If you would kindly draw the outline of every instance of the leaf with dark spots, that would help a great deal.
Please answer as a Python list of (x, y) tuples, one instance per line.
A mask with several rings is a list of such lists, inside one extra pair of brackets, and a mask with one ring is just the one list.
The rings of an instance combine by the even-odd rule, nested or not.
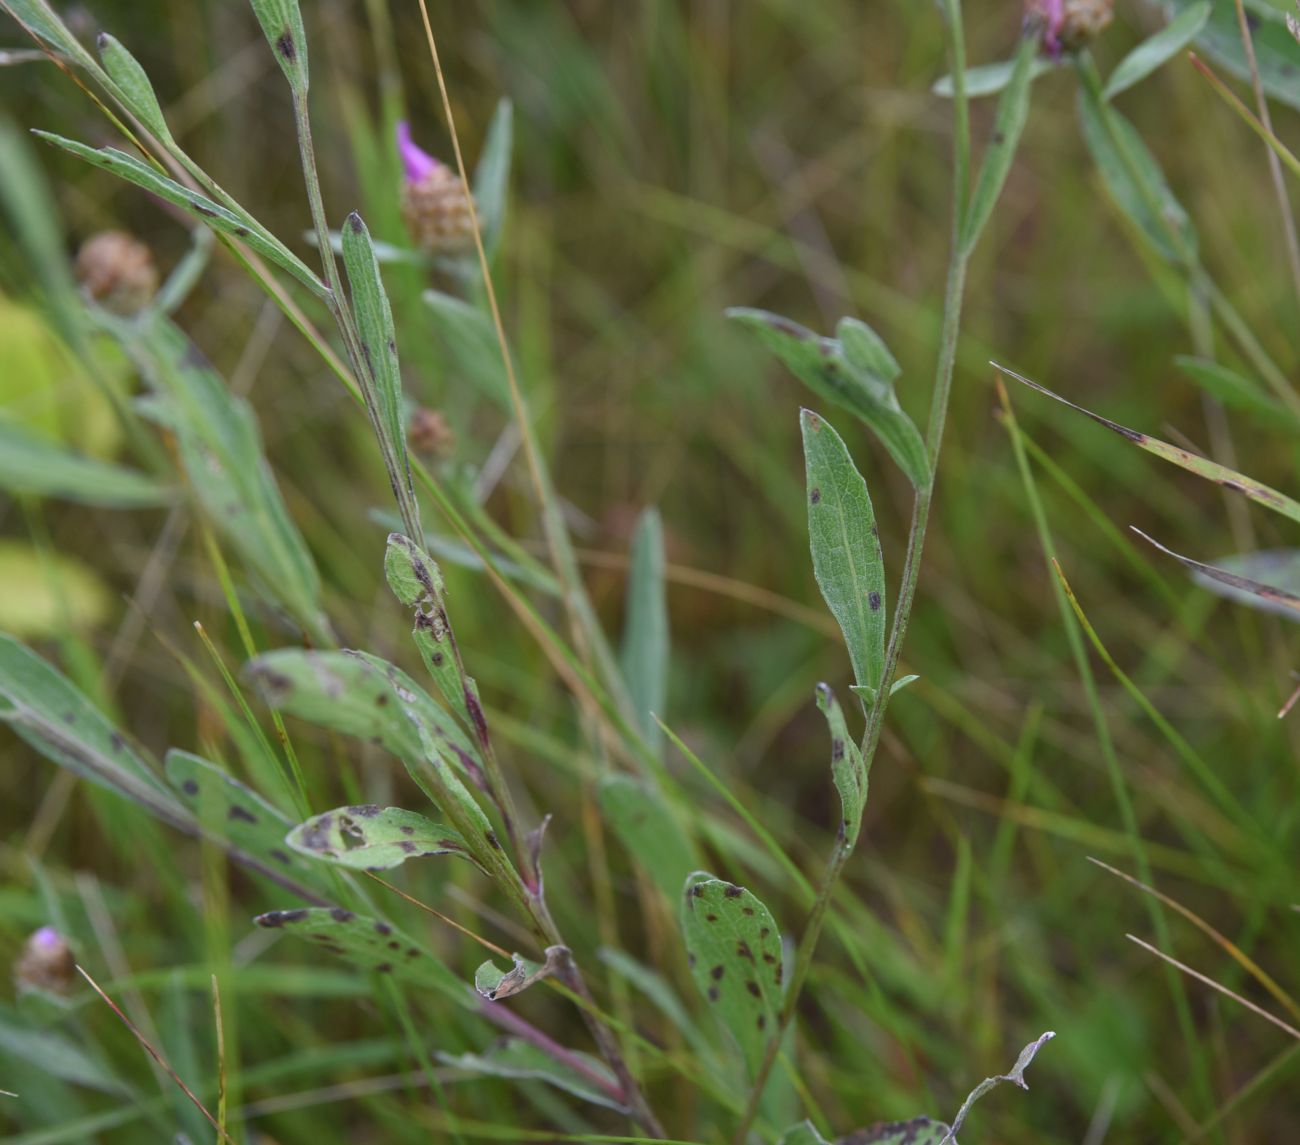
[(999, 372), (1052, 399), (1086, 416), (1160, 458), (1221, 486), (1241, 493), (1249, 499), (1294, 521), (1300, 522), (1300, 504), (1291, 498), (1242, 474), (1185, 450), (1123, 426), (1072, 402), (1037, 383), (997, 363), (990, 363)]
[(856, 1131), (838, 1139), (834, 1145), (941, 1145), (950, 1138), (948, 1124), (926, 1117), (917, 1117), (908, 1120), (880, 1123), (870, 1128)]
[(475, 988), (479, 994), (490, 1001), (499, 1001), (519, 993), (546, 977), (558, 972), (569, 955), (568, 948), (561, 946), (551, 946), (545, 952), (545, 962), (539, 963), (525, 959), (517, 954), (512, 954), (513, 967), (507, 971), (502, 971), (490, 960), (480, 964), (475, 976)]
[(306, 36), (298, 0), (250, 0), (251, 6), (282, 70), (297, 98), (305, 97), (309, 81)]
[(395, 868), (413, 856), (453, 854), (472, 859), (462, 839), (450, 828), (417, 813), (395, 808), (362, 806), (339, 808), (308, 819), (288, 833), (286, 843), (301, 854), (352, 869), (374, 871)]
[[(697, 871), (688, 878), (681, 901), (681, 924), (694, 980), (715, 1013), (735, 1039), (751, 1073), (759, 1066), (766, 1044), (765, 1029), (775, 1029), (781, 1001), (780, 947), (775, 924), (767, 907), (748, 890)], [(777, 966), (774, 975), (754, 974), (758, 962)]]
[[(470, 1006), (476, 1005), (473, 991), (446, 966), (429, 954), (414, 946), (411, 940), (387, 924), (388, 930), (380, 933), (375, 919), (357, 915), (340, 908), (329, 909), (316, 908), (285, 911), (272, 911), (253, 920), (261, 927), (277, 929), (321, 944), (322, 948), (336, 953), (358, 969), (387, 973), (418, 986), (435, 989), (459, 1004)], [(410, 955), (395, 961), (387, 945), (395, 939), (409, 948)]]
[(833, 782), (840, 797), (846, 844), (850, 849), (856, 844), (868, 790), (868, 766), (854, 739), (850, 736), (842, 709), (828, 685), (822, 683), (816, 687), (816, 700), (828, 723), (832, 739), (831, 762)]

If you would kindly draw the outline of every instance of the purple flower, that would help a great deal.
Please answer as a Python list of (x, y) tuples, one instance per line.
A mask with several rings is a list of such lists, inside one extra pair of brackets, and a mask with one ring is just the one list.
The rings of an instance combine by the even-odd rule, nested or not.
[(1045, 0), (1044, 9), (1046, 20), (1046, 26), (1043, 38), (1044, 46), (1053, 59), (1059, 59), (1061, 52), (1060, 32), (1065, 21), (1064, 0)]
[(63, 945), (64, 941), (55, 928), (48, 926), (43, 926), (33, 933), (29, 941), (33, 948), (48, 951), (55, 950)]
[(399, 121), (396, 130), (398, 151), (404, 167), (407, 183), (421, 183), (435, 172), (441, 165), (438, 161), (415, 144), (411, 138), (409, 124), (405, 121)]

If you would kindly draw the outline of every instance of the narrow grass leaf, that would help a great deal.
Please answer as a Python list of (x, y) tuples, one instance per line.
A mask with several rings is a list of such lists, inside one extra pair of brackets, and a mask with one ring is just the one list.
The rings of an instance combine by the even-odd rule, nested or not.
[[(1300, 599), (1300, 549), (1274, 549), (1226, 556), (1216, 560), (1215, 565), (1220, 572), (1251, 583), (1268, 585), (1273, 592)], [(1273, 600), (1243, 586), (1212, 577), (1203, 571), (1193, 569), (1193, 580), (1202, 587), (1216, 594), (1261, 611), (1283, 616), (1293, 621), (1300, 620), (1295, 607), (1287, 600)]]
[(313, 817), (292, 829), (285, 838), (287, 845), (299, 854), (356, 870), (377, 871), (395, 868), (412, 858), (449, 854), (471, 858), (464, 841), (450, 828), (415, 812), (370, 804), (340, 807)]
[(406, 445), (403, 415), (402, 388), (394, 322), (369, 232), (360, 215), (353, 211), (345, 222), (342, 235), (342, 253), (363, 356), (373, 384), (373, 394), (368, 394), (367, 402), (396, 497), (403, 510), (403, 520), (419, 521)]
[(115, 83), (125, 104), (141, 123), (161, 141), (172, 142), (172, 137), (153, 87), (144, 69), (119, 40), (107, 33), (100, 33), (97, 44), (104, 69)]
[(831, 764), (833, 781), (841, 801), (842, 815), (838, 831), (851, 849), (857, 841), (868, 792), (868, 768), (855, 740), (849, 733), (842, 710), (829, 686), (821, 682), (816, 689), (817, 705), (826, 718), (831, 735)]
[(1009, 1073), (987, 1078), (970, 1093), (963, 1104), (946, 1135), (942, 1140), (941, 1145), (956, 1145), (956, 1135), (961, 1129), (970, 1110), (977, 1101), (994, 1088), (1003, 1083), (1009, 1083), (1025, 1090), (1029, 1088), (1024, 1079), (1024, 1073), (1044, 1044), (1056, 1036), (1054, 1032), (1048, 1030), (1023, 1048)]
[(800, 416), (806, 467), (810, 544), (816, 579), (825, 600), (843, 632), (858, 685), (878, 690), (884, 668), (886, 615), (884, 566), (871, 500), (865, 483), (837, 432), (818, 415), (805, 409)]
[(758, 340), (818, 396), (852, 412), (870, 428), (916, 488), (924, 488), (930, 481), (929, 463), (923, 439), (909, 417), (902, 411), (893, 388), (894, 377), (879, 374), (854, 363), (862, 360), (856, 353), (852, 361), (838, 339), (824, 338), (784, 317), (760, 310), (733, 307), (726, 314), (753, 332)]
[(1179, 53), (1200, 34), (1211, 14), (1212, 4), (1206, 0), (1188, 5), (1163, 28), (1129, 52), (1114, 69), (1104, 88), (1104, 97), (1109, 100), (1143, 80)]
[(986, 148), (980, 172), (963, 222), (961, 244), (967, 255), (975, 247), (1000, 195), (1012, 165), (1018, 144), (1029, 114), (1032, 65), (1037, 53), (1037, 37), (1027, 36), (1021, 39), (1010, 81), (1000, 97), (991, 137)]
[(1090, 418), (1150, 453), (1216, 484), (1241, 493), (1249, 499), (1294, 521), (1300, 522), (1300, 504), (1291, 498), (1240, 473), (1188, 451), (1123, 426), (1074, 403), (997, 363), (990, 363), (1000, 372)]
[(422, 297), (432, 317), (436, 340), (445, 351), (455, 372), (506, 413), (514, 411), (500, 347), (491, 319), (481, 308), (452, 295), (431, 289), (425, 291)]
[(383, 974), (421, 986), (435, 989), (457, 1003), (473, 1005), (473, 994), (466, 984), (446, 966), (389, 923), (336, 907), (270, 911), (256, 917), (254, 921), (259, 927), (281, 930), (308, 940), (362, 970)]
[(250, 216), (236, 213), (206, 197), (177, 183), (147, 164), (114, 148), (95, 148), (43, 131), (34, 131), (35, 135), (79, 157), (94, 166), (107, 171), (192, 214), (214, 230), (237, 238), (255, 252), (285, 270), (322, 299), (326, 293), (324, 285), (312, 271)]
[(166, 504), (174, 495), (174, 491), (139, 471), (80, 455), (0, 420), (0, 489), (10, 493), (59, 498), (88, 505), (116, 508), (132, 508)]
[[(965, 94), (968, 99), (981, 98), (997, 94), (1004, 90), (1011, 81), (1017, 65), (1018, 57), (1008, 60), (966, 69), (963, 76)], [(945, 75), (931, 86), (931, 93), (950, 100), (955, 95), (952, 75)], [(1035, 55), (1030, 66), (1032, 80), (1057, 67), (1047, 56)]]
[(646, 509), (641, 516), (634, 534), (626, 592), (623, 636), (620, 657), (621, 671), (646, 742), (658, 754), (662, 745), (662, 734), (654, 715), (665, 715), (668, 680), (670, 640), (667, 611), (664, 550), (662, 524), (657, 509)]
[(1108, 193), (1113, 202), (1164, 259), (1179, 266), (1196, 258), (1197, 238), (1189, 217), (1170, 189), (1156, 160), (1128, 120), (1084, 83), (1080, 85), (1077, 107), (1083, 136)]
[(119, 1096), (130, 1095), (131, 1088), (113, 1073), (109, 1067), (90, 1053), (84, 1039), (69, 1037), (54, 1031), (30, 1028), (13, 1019), (6, 1013), (0, 1013), (0, 1055), (22, 1061), (48, 1075), (86, 1088)]
[(481, 964), (476, 971), (474, 984), (477, 992), (489, 1001), (499, 1001), (522, 992), (543, 979), (557, 972), (569, 954), (568, 949), (559, 945), (547, 948), (543, 964), (526, 959), (516, 953), (511, 955), (513, 968), (504, 972), (493, 962), (489, 960)]
[(255, 792), (210, 761), (186, 751), (171, 749), (164, 759), (164, 769), (167, 780), (198, 823), (206, 832), (264, 863), (271, 871), (278, 871), (319, 888), (328, 885), (318, 866), (304, 862), (286, 847), (285, 836), (293, 824), (285, 815)]
[(307, 93), (309, 82), (307, 42), (298, 0), (250, 0), (250, 4), (284, 74), (294, 92), (300, 95)]
[(481, 154), (472, 179), (473, 195), (485, 250), (490, 258), (496, 250), (505, 226), (513, 145), (513, 108), (509, 99), (504, 98), (499, 101), (486, 133)]
[(748, 890), (697, 871), (686, 881), (681, 908), (681, 924), (693, 977), (703, 996), (735, 1039), (751, 1074), (758, 1068), (771, 1035), (774, 1031), (781, 1002), (782, 968), (780, 937), (769, 909)]
[(1273, 398), (1271, 394), (1256, 382), (1212, 360), (1178, 355), (1174, 360), (1176, 366), (1206, 392), (1226, 406), (1255, 416), (1263, 424), (1275, 429), (1287, 429), (1293, 432), (1300, 427), (1300, 417)]
[(595, 1058), (577, 1051), (566, 1050), (563, 1061), (557, 1060), (541, 1049), (517, 1038), (504, 1038), (482, 1053), (467, 1053), (459, 1055), (438, 1054), (439, 1061), (473, 1075), (525, 1080), (539, 1080), (590, 1103), (625, 1112), (617, 1080), (607, 1066)]
[(671, 903), (679, 893), (686, 876), (698, 866), (698, 854), (695, 846), (659, 793), (649, 785), (629, 775), (611, 775), (602, 780), (597, 791), (602, 815), (615, 836), (630, 855), (660, 888)]
[(134, 800), (165, 821), (177, 826), (190, 818), (165, 785), (85, 695), (44, 659), (10, 636), (0, 633), (0, 720), (9, 724), (16, 734), (48, 758), (80, 776)]
[(1293, 618), (1300, 619), (1300, 596), (1285, 589), (1260, 582), (1227, 569), (1206, 564), (1180, 554), (1159, 543), (1140, 530), (1133, 528), (1133, 532), (1162, 552), (1178, 561), (1196, 574), (1204, 586), (1224, 596), (1230, 595), (1215, 586), (1233, 590), (1233, 595), (1239, 599), (1242, 595), (1257, 597), (1270, 606), (1270, 611), (1289, 613)]

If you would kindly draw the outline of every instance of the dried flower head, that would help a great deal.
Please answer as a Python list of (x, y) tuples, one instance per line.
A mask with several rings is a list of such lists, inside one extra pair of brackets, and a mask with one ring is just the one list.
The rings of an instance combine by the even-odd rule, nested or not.
[(442, 412), (424, 407), (417, 407), (412, 414), (408, 431), (408, 439), (411, 446), (418, 453), (444, 458), (452, 455), (456, 442), (456, 435)]
[(15, 986), (20, 994), (39, 991), (65, 995), (71, 990), (76, 978), (75, 958), (69, 944), (53, 927), (45, 926), (34, 932), (27, 941), (14, 969)]
[(149, 304), (158, 289), (159, 277), (150, 249), (131, 235), (120, 231), (105, 231), (91, 236), (81, 247), (76, 257), (75, 272), (78, 281), (94, 300), (106, 309), (121, 315), (135, 314)]
[(428, 154), (412, 141), (408, 124), (401, 122), (397, 128), (397, 142), (404, 169), (402, 196), (402, 214), (411, 236), (420, 249), (431, 254), (449, 254), (462, 253), (473, 246), (473, 218), (469, 199), (459, 177), (451, 169)]
[(1072, 52), (1079, 50), (1097, 37), (1113, 18), (1114, 0), (1025, 0), (1025, 18), (1027, 26), (1039, 29), (1043, 48), (1053, 58), (1059, 57), (1063, 51)]

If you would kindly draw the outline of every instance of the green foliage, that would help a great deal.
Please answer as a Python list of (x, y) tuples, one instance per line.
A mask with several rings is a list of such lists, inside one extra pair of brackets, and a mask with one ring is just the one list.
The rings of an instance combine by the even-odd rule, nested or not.
[(442, 1062), (474, 1076), (496, 1077), (517, 1080), (539, 1080), (588, 1102), (621, 1111), (626, 1108), (616, 1095), (617, 1081), (603, 1063), (587, 1054), (569, 1051), (565, 1061), (557, 1061), (541, 1050), (517, 1038), (504, 1038), (482, 1052), (439, 1056)]
[(85, 504), (104, 507), (127, 508), (164, 504), (173, 496), (172, 491), (151, 477), (136, 470), (90, 458), (60, 447), (0, 420), (0, 488), (10, 493), (63, 498)]
[(117, 87), (128, 108), (144, 126), (161, 140), (172, 142), (172, 136), (153, 87), (144, 69), (124, 45), (105, 31), (98, 36), (97, 43), (104, 69)]
[(616, 838), (659, 887), (670, 902), (675, 900), (687, 875), (699, 865), (694, 845), (661, 795), (647, 783), (627, 775), (614, 775), (601, 781), (598, 791), (601, 812)]
[(842, 710), (830, 688), (824, 684), (819, 684), (817, 690), (817, 703), (826, 718), (831, 735), (831, 767), (834, 784), (840, 797), (842, 813), (839, 829), (849, 849), (856, 845), (868, 792), (868, 769), (858, 745), (849, 734)]
[(646, 740), (656, 750), (660, 749), (662, 736), (654, 716), (665, 714), (668, 685), (670, 635), (668, 623), (662, 524), (657, 510), (647, 509), (640, 517), (633, 539), (625, 602), (623, 634), (620, 661), (623, 678)]
[(1106, 83), (1103, 95), (1109, 101), (1155, 72), (1179, 53), (1200, 34), (1211, 14), (1214, 5), (1208, 0), (1199, 0), (1186, 6), (1163, 28), (1129, 52), (1114, 69)]
[(290, 848), (304, 855), (356, 870), (377, 871), (395, 868), (412, 858), (449, 854), (469, 857), (467, 846), (453, 830), (418, 813), (370, 804), (342, 807), (314, 816), (295, 827), (283, 838)]
[(250, 4), (279, 65), (295, 94), (306, 95), (309, 79), (307, 39), (298, 0), (250, 0)]

